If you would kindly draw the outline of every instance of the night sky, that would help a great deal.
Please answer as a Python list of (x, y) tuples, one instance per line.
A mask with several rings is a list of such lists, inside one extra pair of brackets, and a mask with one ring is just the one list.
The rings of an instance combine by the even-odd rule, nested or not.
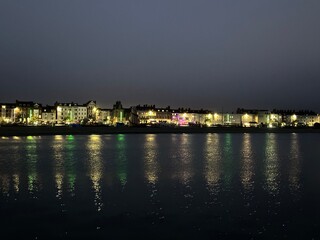
[(52, 104), (56, 101), (84, 103), (89, 100), (96, 100), (101, 107), (109, 107), (118, 99), (127, 107), (138, 104), (155, 104), (159, 106), (202, 108), (213, 110), (233, 111), (238, 107), (268, 109), (310, 109), (320, 112), (319, 100), (320, 78), (320, 0), (179, 0), (114, 0), (36, 1), (0, 0), (0, 102), (13, 102), (17, 99)]

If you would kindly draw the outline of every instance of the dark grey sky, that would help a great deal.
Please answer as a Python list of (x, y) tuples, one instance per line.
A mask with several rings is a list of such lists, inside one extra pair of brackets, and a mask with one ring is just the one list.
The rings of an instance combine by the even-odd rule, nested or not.
[(10, 102), (16, 99), (36, 101), (51, 104), (56, 101), (75, 101), (81, 103), (91, 99), (96, 100), (104, 107), (109, 107), (117, 100), (121, 100), (125, 106), (148, 103), (160, 106), (186, 107), (233, 110), (238, 107), (259, 108), (281, 108), (312, 109), (320, 112), (319, 100), (320, 78), (320, 0), (314, 0), (162, 0), (113, 0), (36, 1), (0, 0), (0, 79), (1, 83), (0, 102)]

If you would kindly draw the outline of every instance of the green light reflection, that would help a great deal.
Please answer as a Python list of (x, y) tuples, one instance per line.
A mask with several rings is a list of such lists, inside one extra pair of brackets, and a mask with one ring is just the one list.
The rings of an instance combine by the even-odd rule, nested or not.
[(227, 186), (230, 186), (232, 180), (233, 170), (233, 153), (232, 138), (232, 134), (228, 133), (226, 133), (224, 138), (223, 157), (223, 163), (224, 181)]
[(68, 135), (66, 136), (67, 140), (73, 141), (74, 140), (74, 136), (72, 135)]
[(39, 181), (38, 183), (37, 163), (38, 159), (37, 150), (37, 145), (36, 138), (31, 136), (27, 136), (26, 141), (26, 148), (25, 146), (26, 152), (27, 171), (28, 173), (28, 189), (29, 193), (33, 194), (40, 189), (38, 189)]
[(127, 165), (126, 146), (126, 136), (123, 134), (117, 134), (117, 141), (116, 145), (117, 155), (117, 159), (116, 163), (117, 167), (117, 175), (119, 179), (122, 186), (123, 186), (126, 184), (127, 180)]
[(74, 155), (75, 153), (76, 145), (74, 137), (72, 135), (68, 135), (66, 138), (65, 147), (66, 154), (65, 163), (65, 168), (66, 180), (68, 184), (68, 190), (72, 197), (73, 196), (74, 196), (75, 185), (76, 179), (76, 172), (75, 168), (76, 164), (76, 160)]

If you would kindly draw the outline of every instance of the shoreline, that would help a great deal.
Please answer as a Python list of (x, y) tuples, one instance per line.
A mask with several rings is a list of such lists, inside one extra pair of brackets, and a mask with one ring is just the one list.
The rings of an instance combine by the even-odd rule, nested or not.
[(54, 127), (40, 126), (36, 127), (32, 126), (11, 127), (1, 126), (0, 129), (0, 136), (6, 137), (7, 136), (29, 136), (52, 135), (87, 135), (96, 134), (100, 135), (107, 134), (171, 134), (169, 133), (177, 134), (188, 133), (192, 134), (201, 133), (320, 133), (320, 129), (312, 128), (251, 128), (229, 127), (112, 127), (96, 126), (74, 127)]

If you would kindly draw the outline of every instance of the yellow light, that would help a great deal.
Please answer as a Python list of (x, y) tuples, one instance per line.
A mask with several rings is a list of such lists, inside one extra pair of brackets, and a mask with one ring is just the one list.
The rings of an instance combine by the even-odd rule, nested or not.
[(185, 113), (184, 112), (183, 117), (186, 117), (188, 115)]
[(96, 112), (97, 110), (97, 108), (95, 106), (93, 109), (93, 112)]
[(210, 114), (212, 113), (208, 114), (208, 118), (211, 119), (212, 118), (212, 114)]
[(250, 123), (244, 123), (244, 125), (243, 123), (244, 127), (250, 127)]
[(292, 117), (293, 122), (294, 121), (297, 120), (297, 115), (293, 114)]
[(7, 107), (4, 105), (2, 105), (2, 109), (5, 109)]
[(62, 109), (59, 105), (57, 108), (57, 111), (61, 111)]

